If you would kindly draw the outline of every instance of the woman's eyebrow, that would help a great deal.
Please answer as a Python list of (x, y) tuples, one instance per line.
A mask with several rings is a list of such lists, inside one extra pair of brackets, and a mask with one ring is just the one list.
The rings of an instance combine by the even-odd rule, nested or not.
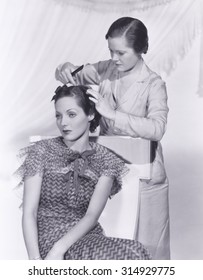
[[(66, 111), (67, 112), (72, 110), (77, 111), (77, 109), (75, 108), (70, 108), (64, 111)], [(56, 111), (56, 113), (61, 114), (59, 111)]]
[(78, 111), (77, 110), (76, 108), (70, 108), (66, 110), (66, 112), (74, 110), (74, 111)]
[(124, 54), (125, 50), (121, 50), (117, 49), (119, 50), (115, 49), (117, 50), (111, 50), (113, 49), (109, 48), (110, 51), (119, 52), (123, 52)]

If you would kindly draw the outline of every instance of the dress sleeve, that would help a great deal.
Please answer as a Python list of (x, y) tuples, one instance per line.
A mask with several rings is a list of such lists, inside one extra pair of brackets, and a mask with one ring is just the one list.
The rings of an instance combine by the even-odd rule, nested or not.
[(40, 141), (20, 150), (20, 152), (18, 156), (20, 158), (24, 158), (24, 160), (22, 164), (15, 173), (17, 175), (21, 177), (23, 182), (26, 177), (28, 177), (38, 174), (42, 177), (45, 166), (46, 159), (46, 155), (45, 150), (46, 152), (46, 146), (44, 142)]
[(106, 152), (103, 157), (103, 163), (101, 166), (101, 171), (100, 176), (105, 175), (103, 176), (111, 177), (113, 180), (113, 185), (111, 191), (110, 197), (114, 195), (120, 191), (122, 186), (122, 177), (126, 175), (128, 173), (128, 169), (123, 160), (118, 156), (112, 152), (107, 149)]

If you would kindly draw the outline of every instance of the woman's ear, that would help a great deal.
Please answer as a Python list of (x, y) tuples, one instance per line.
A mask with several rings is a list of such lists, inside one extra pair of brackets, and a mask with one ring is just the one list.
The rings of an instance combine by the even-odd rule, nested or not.
[(95, 114), (94, 113), (89, 115), (88, 116), (88, 120), (91, 121), (95, 118)]

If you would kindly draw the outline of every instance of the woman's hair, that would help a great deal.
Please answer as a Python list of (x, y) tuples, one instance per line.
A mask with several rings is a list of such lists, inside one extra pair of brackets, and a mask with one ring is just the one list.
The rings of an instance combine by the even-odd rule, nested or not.
[(129, 46), (130, 47), (138, 54), (142, 54), (142, 53), (146, 54), (148, 49), (148, 32), (146, 26), (139, 20), (135, 18), (127, 17), (122, 17), (112, 23), (105, 37), (107, 40), (109, 37), (113, 38), (118, 37), (125, 36)]
[(52, 100), (54, 100), (55, 104), (60, 98), (67, 97), (73, 97), (76, 99), (78, 106), (79, 106), (83, 109), (84, 113), (88, 116), (90, 115), (94, 115), (94, 119), (90, 121), (90, 132), (94, 132), (99, 124), (99, 121), (101, 117), (101, 115), (96, 111), (94, 102), (92, 102), (89, 98), (88, 94), (86, 93), (88, 88), (88, 87), (82, 85), (76, 86), (70, 86), (62, 85), (64, 86), (60, 86), (55, 90), (55, 94), (52, 98)]

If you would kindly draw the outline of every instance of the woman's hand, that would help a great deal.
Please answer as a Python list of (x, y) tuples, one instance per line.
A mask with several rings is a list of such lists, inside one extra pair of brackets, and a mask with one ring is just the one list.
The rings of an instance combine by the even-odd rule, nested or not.
[(56, 80), (58, 80), (64, 84), (71, 83), (72, 85), (76, 85), (76, 83), (71, 73), (79, 67), (75, 66), (69, 62), (65, 62), (67, 63), (61, 64), (56, 68), (55, 75)]
[(61, 249), (57, 246), (57, 242), (48, 253), (44, 260), (63, 260), (64, 258), (64, 252), (61, 251), (63, 250), (59, 250)]
[(96, 110), (104, 117), (111, 120), (115, 120), (115, 110), (113, 110), (111, 106), (110, 106), (108, 101), (97, 92), (91, 89), (88, 89), (86, 93), (90, 95), (89, 99), (95, 103)]

